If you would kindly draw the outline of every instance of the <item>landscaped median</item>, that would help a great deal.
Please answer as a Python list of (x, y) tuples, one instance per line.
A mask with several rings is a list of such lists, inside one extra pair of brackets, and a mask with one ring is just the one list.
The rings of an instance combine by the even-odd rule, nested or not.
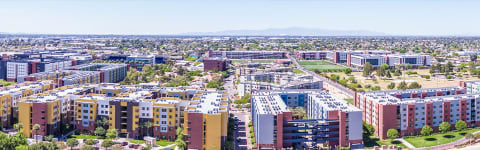
[(463, 131), (453, 131), (445, 133), (434, 134), (429, 136), (425, 136), (411, 137), (404, 138), (404, 140), (408, 142), (412, 145), (418, 148), (423, 147), (429, 147), (446, 144), (449, 143), (456, 141), (462, 138), (468, 133), (473, 133), (477, 131), (480, 131), (480, 128), (473, 128), (475, 129), (471, 129)]

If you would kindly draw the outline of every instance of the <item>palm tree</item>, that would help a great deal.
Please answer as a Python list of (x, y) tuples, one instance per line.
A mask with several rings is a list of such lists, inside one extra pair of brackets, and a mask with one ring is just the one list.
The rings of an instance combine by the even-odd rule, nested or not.
[(152, 126), (153, 126), (151, 122), (149, 121), (145, 122), (144, 123), (144, 127), (148, 128), (147, 129), (147, 136), (149, 136), (149, 131)]
[(35, 130), (35, 137), (36, 143), (38, 143), (37, 134), (38, 134), (38, 130), (40, 130), (40, 125), (39, 124), (35, 124), (33, 127), (33, 130)]

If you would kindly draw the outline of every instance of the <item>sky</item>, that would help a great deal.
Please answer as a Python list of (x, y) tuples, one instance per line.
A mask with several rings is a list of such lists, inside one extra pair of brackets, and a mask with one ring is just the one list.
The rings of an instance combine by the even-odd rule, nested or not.
[(333, 30), (366, 30), (396, 35), (480, 35), (480, 1), (468, 0), (167, 0), (15, 0), (0, 0), (0, 32), (15, 33), (79, 34), (140, 34), (159, 35), (176, 34), (192, 32), (211, 32), (229, 30), (258, 30), (276, 28), (300, 27)]

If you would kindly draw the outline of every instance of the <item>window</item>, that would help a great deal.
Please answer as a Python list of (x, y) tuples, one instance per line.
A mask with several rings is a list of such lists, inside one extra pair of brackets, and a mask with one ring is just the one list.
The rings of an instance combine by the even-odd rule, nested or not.
[(162, 109), (162, 112), (166, 112), (167, 110), (166, 109)]

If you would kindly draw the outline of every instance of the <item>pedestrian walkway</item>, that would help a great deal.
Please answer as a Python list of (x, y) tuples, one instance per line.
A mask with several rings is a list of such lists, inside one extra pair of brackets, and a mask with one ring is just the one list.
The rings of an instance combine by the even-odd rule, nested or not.
[(404, 145), (408, 147), (408, 148), (415, 149), (415, 147), (408, 142), (406, 141), (402, 138), (398, 138), (394, 140), (396, 140), (401, 141)]

